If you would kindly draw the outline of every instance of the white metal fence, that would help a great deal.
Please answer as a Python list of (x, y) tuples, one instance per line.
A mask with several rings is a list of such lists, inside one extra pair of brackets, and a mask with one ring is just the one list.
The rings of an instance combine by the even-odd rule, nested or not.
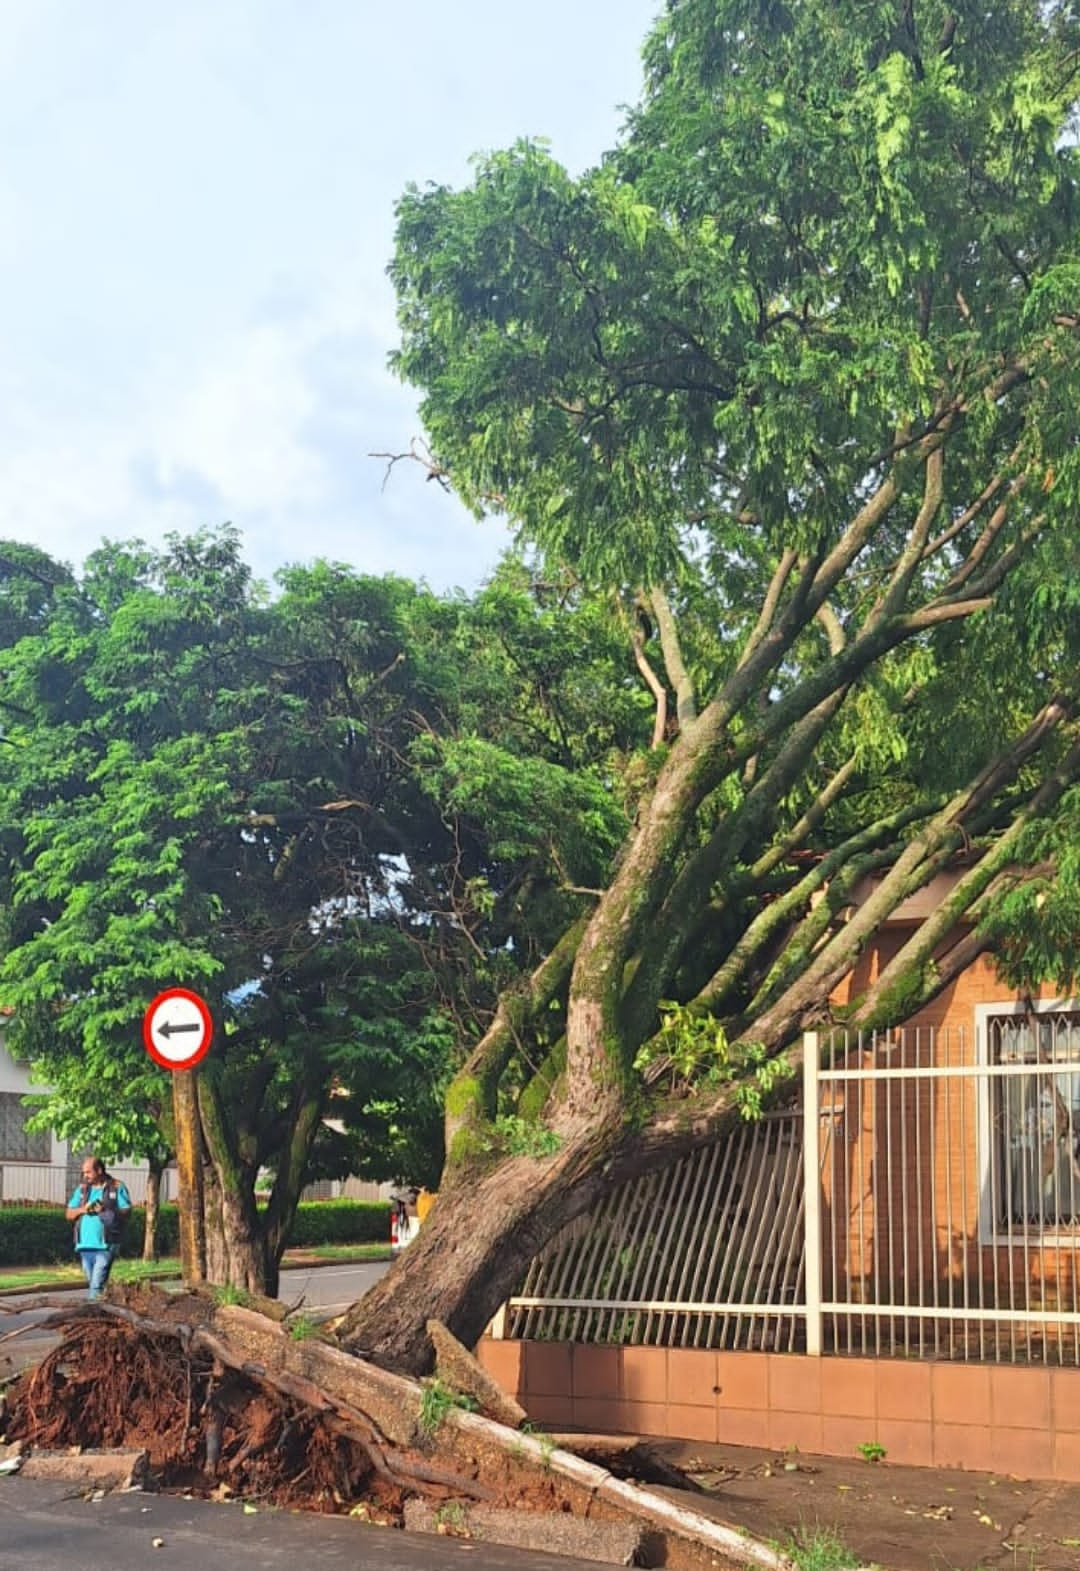
[[(78, 1182), (78, 1164), (71, 1168), (55, 1164), (0, 1160), (0, 1203), (15, 1202), (66, 1205)], [(302, 1200), (341, 1198), (374, 1201), (386, 1198), (390, 1186), (353, 1178), (343, 1180), (326, 1180), (309, 1185), (302, 1193)], [(135, 1205), (144, 1203), (147, 1181), (147, 1168), (143, 1165), (108, 1164), (110, 1173), (127, 1186)], [(178, 1197), (178, 1176), (175, 1167), (168, 1167), (162, 1177), (161, 1200), (174, 1203)]]
[(808, 1186), (808, 1233), (819, 1233), (808, 1275), (809, 1349), (1009, 1362), (1080, 1363), (1080, 1299), (1077, 1250), (1080, 1240), (1080, 1016), (1067, 1009), (978, 1009), (976, 1033), (911, 1031), (849, 1044), (807, 1042), (805, 1084), (806, 1121), (820, 1131), (820, 1184)]
[(629, 1182), (560, 1234), (537, 1258), (499, 1323), (500, 1334), (517, 1338), (1080, 1365), (1080, 1012), (1065, 1006), (980, 1006), (974, 1033), (914, 1030), (858, 1039), (806, 1037), (802, 1109), (768, 1117), (660, 1171)]
[(751, 1347), (790, 1350), (802, 1344), (804, 1251), (801, 1113), (785, 1112), (742, 1127), (730, 1141), (699, 1150), (666, 1169), (643, 1176), (614, 1191), (596, 1210), (572, 1224), (532, 1264), (521, 1293), (510, 1301), (503, 1331), (511, 1337), (715, 1348)]
[[(64, 1167), (54, 1164), (13, 1161), (0, 1161), (0, 1203), (13, 1201), (60, 1205), (66, 1204), (78, 1183), (78, 1171), (70, 1172)], [(143, 1204), (148, 1172), (144, 1166), (124, 1165), (110, 1165), (109, 1171), (128, 1187), (134, 1204)], [(177, 1177), (175, 1169), (167, 1169), (162, 1178), (162, 1200), (173, 1201), (177, 1198)]]

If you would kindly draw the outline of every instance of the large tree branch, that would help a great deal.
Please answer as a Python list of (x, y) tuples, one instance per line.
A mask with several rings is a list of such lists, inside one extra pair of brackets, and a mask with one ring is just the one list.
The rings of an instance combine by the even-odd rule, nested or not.
[(960, 877), (932, 915), (925, 920), (888, 963), (850, 1018), (853, 1026), (876, 1025), (883, 1006), (887, 1009), (889, 996), (904, 979), (932, 969), (936, 952), (1013, 859), (1019, 842), (1031, 822), (1056, 804), (1080, 771), (1080, 744), (1074, 744), (1062, 761), (1042, 783), (1028, 804), (1017, 812), (1007, 830), (974, 866)]
[(681, 729), (697, 717), (697, 708), (693, 685), (684, 661), (675, 618), (663, 589), (654, 586), (650, 591), (650, 599), (658, 629), (668, 678), (676, 695), (677, 715)]
[[(814, 897), (829, 889), (846, 897), (852, 883), (865, 876), (881, 860), (875, 853), (888, 847), (890, 861), (898, 849), (896, 837), (902, 830), (928, 816), (937, 804), (919, 803), (896, 812), (860, 831), (820, 858), (789, 891), (760, 907), (726, 958), (693, 1001), (693, 1006), (717, 1014), (729, 994), (745, 979), (754, 963), (803, 910), (812, 909)], [(822, 900), (818, 920), (811, 931), (790, 931), (786, 948), (809, 954), (831, 921), (834, 907)]]
[(638, 670), (653, 695), (655, 703), (653, 729), (650, 747), (654, 751), (663, 744), (666, 732), (668, 695), (666, 689), (655, 672), (645, 653), (645, 634), (635, 620), (631, 625), (631, 638), (634, 657)]
[(756, 623), (741, 653), (739, 664), (744, 665), (755, 652), (773, 625), (784, 589), (798, 560), (798, 554), (793, 548), (787, 548), (783, 552), (767, 588)]
[(1015, 780), (1023, 765), (1036, 755), (1072, 711), (1068, 699), (1056, 698), (1043, 708), (1024, 733), (987, 764), (963, 790), (956, 793), (937, 816), (909, 842), (888, 873), (779, 999), (751, 1021), (746, 1029), (769, 1046), (785, 1042), (799, 1026), (850, 970), (866, 942), (904, 898), (921, 888), (942, 868), (952, 850), (965, 842), (964, 821)]
[(448, 1159), (447, 1182), (454, 1178), (455, 1157), (468, 1157), (469, 1135), (477, 1132), (494, 1117), (499, 1080), (520, 1044), (522, 1034), (534, 1028), (555, 1001), (564, 996), (587, 921), (583, 917), (569, 927), (552, 950), (525, 981), (501, 993), (496, 1013), (489, 1027), (451, 1083), (446, 1096), (446, 1147)]

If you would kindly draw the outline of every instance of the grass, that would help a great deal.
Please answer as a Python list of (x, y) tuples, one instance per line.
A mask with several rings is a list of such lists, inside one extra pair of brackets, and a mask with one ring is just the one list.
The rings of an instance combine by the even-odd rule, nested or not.
[(845, 1543), (835, 1528), (803, 1525), (790, 1534), (788, 1538), (777, 1547), (800, 1571), (845, 1571), (859, 1564), (859, 1557)]
[[(0, 1270), (0, 1292), (33, 1292), (80, 1284), (85, 1280), (77, 1261), (27, 1267), (16, 1267)], [(294, 1251), (287, 1251), (282, 1262), (283, 1269), (318, 1261), (349, 1263), (387, 1260), (391, 1257), (388, 1245), (369, 1243), (365, 1244), (335, 1244), (305, 1247)], [(178, 1279), (180, 1275), (180, 1263), (177, 1258), (167, 1257), (155, 1262), (119, 1259), (114, 1266), (112, 1280), (119, 1282)]]
[(450, 1411), (455, 1408), (474, 1410), (477, 1405), (475, 1400), (456, 1391), (436, 1376), (424, 1382), (421, 1398), (418, 1419), (422, 1432), (429, 1436), (436, 1434)]
[(301, 1314), (288, 1320), (287, 1324), (288, 1334), (293, 1341), (303, 1341), (319, 1336), (320, 1328), (317, 1322), (309, 1315)]
[(227, 1282), (213, 1288), (213, 1300), (219, 1306), (230, 1305), (248, 1307), (252, 1301), (252, 1296), (246, 1289), (231, 1282)]
[(462, 1503), (455, 1500), (451, 1500), (438, 1507), (434, 1514), (436, 1523), (457, 1534), (465, 1534), (469, 1525), (466, 1511)]

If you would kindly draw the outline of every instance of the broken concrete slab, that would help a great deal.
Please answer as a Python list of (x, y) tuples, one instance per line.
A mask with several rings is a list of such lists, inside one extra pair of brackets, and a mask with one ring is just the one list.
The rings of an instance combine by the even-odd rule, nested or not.
[(643, 1542), (643, 1530), (637, 1522), (580, 1520), (565, 1513), (522, 1512), (452, 1501), (438, 1508), (418, 1499), (405, 1503), (405, 1528), (410, 1531), (470, 1538), (489, 1543), (567, 1556), (580, 1560), (618, 1566), (634, 1566)]
[(471, 1353), (440, 1321), (428, 1320), (426, 1328), (435, 1352), (437, 1374), (455, 1391), (474, 1398), (483, 1413), (510, 1428), (517, 1429), (527, 1420), (526, 1410), (496, 1382)]
[(148, 1452), (133, 1448), (106, 1450), (84, 1450), (65, 1452), (34, 1450), (23, 1456), (20, 1475), (24, 1479), (42, 1481), (61, 1481), (96, 1489), (107, 1490), (143, 1488), (148, 1470)]

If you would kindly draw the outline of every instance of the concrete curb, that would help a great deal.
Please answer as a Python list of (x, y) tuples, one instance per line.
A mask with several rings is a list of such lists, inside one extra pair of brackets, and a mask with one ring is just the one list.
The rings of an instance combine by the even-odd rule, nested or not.
[(745, 1533), (680, 1506), (646, 1488), (620, 1481), (605, 1469), (570, 1452), (559, 1450), (536, 1436), (513, 1431), (477, 1414), (455, 1411), (448, 1415), (448, 1422), (518, 1456), (526, 1456), (537, 1465), (588, 1491), (597, 1499), (674, 1536), (713, 1551), (735, 1565), (760, 1567), (762, 1571), (796, 1571), (791, 1562), (768, 1545)]

